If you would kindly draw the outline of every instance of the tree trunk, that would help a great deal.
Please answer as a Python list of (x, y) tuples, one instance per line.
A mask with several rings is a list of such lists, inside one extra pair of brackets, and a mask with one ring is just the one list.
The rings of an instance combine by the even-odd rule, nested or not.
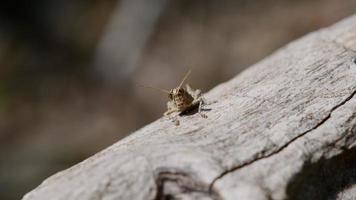
[(203, 118), (197, 113), (178, 117), (180, 125), (173, 123), (171, 119), (164, 117), (146, 126), (101, 152), (82, 162), (47, 179), (38, 187), (24, 196), (25, 200), (45, 200), (128, 199), (227, 199), (236, 200), (301, 199), (356, 199), (356, 33), (356, 15), (328, 28), (310, 34), (286, 46), (231, 80), (216, 87), (204, 95), (207, 103), (205, 113), (209, 118)]

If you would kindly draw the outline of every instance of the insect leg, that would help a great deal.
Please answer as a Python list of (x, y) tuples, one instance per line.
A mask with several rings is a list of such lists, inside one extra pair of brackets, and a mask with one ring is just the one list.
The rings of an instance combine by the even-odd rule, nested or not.
[(200, 117), (207, 118), (207, 114), (206, 116), (203, 112), (202, 114), (202, 107), (204, 103), (202, 99), (200, 99), (199, 102), (198, 113), (202, 116)]
[(164, 113), (164, 116), (168, 116), (172, 113), (177, 112), (179, 112), (179, 109), (175, 108), (168, 110)]

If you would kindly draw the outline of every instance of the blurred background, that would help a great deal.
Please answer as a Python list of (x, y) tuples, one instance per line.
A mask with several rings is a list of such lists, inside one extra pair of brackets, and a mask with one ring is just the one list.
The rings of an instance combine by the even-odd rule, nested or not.
[(43, 179), (84, 159), (110, 145), (144, 125), (160, 117), (166, 108), (167, 96), (153, 90), (137, 87), (138, 84), (169, 89), (176, 86), (189, 68), (193, 70), (188, 82), (194, 87), (207, 91), (217, 84), (229, 80), (245, 68), (260, 60), (288, 42), (309, 32), (334, 23), (356, 12), (356, 0), (346, 0), (186, 0), (79, 0), (75, 1), (41, 0), (34, 1), (4, 0), (0, 7), (0, 199), (20, 199), (24, 194), (38, 185)]

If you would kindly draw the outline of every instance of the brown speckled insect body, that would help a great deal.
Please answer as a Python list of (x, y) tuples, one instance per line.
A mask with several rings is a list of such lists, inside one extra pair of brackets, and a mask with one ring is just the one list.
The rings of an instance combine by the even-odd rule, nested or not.
[(206, 115), (202, 114), (201, 112), (201, 108), (204, 102), (201, 96), (201, 91), (199, 90), (194, 90), (188, 85), (186, 85), (186, 88), (181, 87), (191, 72), (190, 69), (181, 82), (176, 88), (172, 89), (168, 92), (169, 96), (169, 100), (167, 103), (167, 108), (168, 110), (163, 114), (165, 115), (169, 115), (172, 113), (177, 112), (181, 113), (193, 108), (194, 107), (199, 105), (198, 111), (201, 115), (202, 117), (206, 118)]
[(186, 85), (186, 88), (182, 87), (183, 84), (190, 74), (191, 71), (189, 70), (179, 85), (175, 88), (168, 91), (168, 90), (161, 89), (152, 87), (147, 87), (150, 88), (157, 89), (163, 92), (168, 93), (169, 100), (167, 103), (167, 111), (163, 115), (168, 116), (173, 113), (182, 113), (191, 109), (196, 108), (196, 106), (199, 106), (198, 111), (202, 117), (206, 118), (207, 116), (201, 113), (201, 110), (204, 102), (201, 95), (201, 91), (192, 89), (189, 85)]

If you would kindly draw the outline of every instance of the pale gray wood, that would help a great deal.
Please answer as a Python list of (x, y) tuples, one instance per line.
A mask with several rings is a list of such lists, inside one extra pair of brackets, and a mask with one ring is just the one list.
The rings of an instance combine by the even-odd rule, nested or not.
[(248, 199), (256, 200), (279, 199), (349, 199), (355, 196), (356, 172), (356, 65), (356, 15), (334, 25), (310, 34), (286, 46), (231, 80), (216, 87), (205, 95), (208, 119), (204, 119), (197, 114), (178, 117), (181, 125), (177, 126), (169, 118), (163, 117), (139, 130), (108, 148), (86, 160), (45, 180), (42, 184), (25, 196), (24, 200), (115, 199), (166, 199), (170, 197), (179, 199)]

